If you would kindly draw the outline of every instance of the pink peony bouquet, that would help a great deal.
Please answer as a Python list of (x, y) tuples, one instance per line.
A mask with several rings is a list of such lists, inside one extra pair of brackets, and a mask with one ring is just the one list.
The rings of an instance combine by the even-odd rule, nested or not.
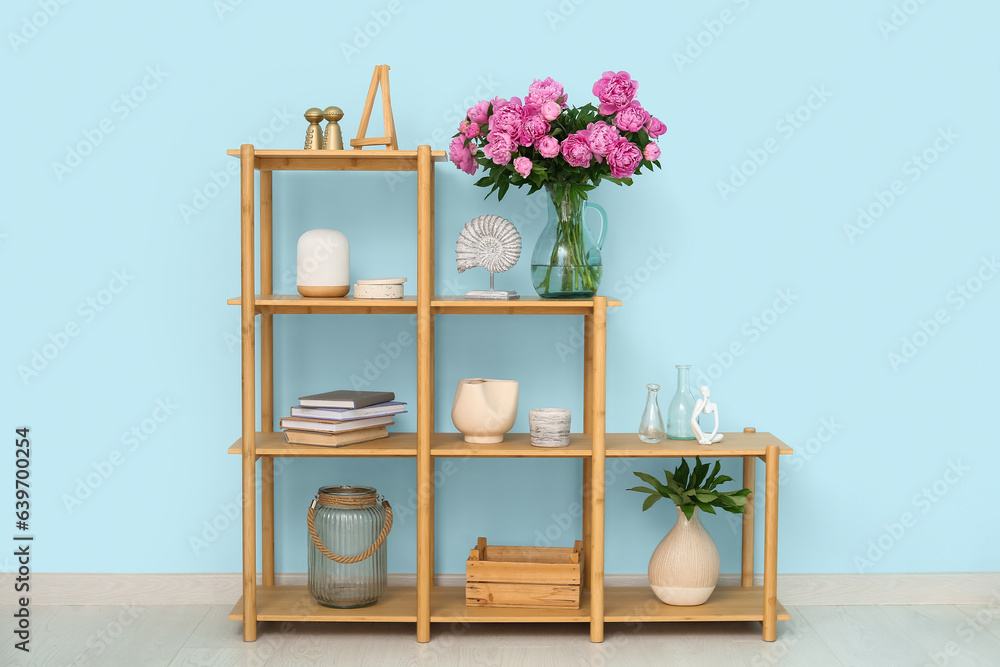
[(660, 149), (655, 140), (667, 130), (666, 126), (642, 107), (636, 97), (638, 83), (626, 72), (607, 71), (592, 87), (599, 106), (590, 103), (570, 108), (562, 85), (551, 78), (533, 81), (525, 98), (483, 100), (469, 109), (449, 147), (450, 159), (462, 170), (471, 175), (483, 167), (486, 173), (475, 184), (498, 192), (500, 200), (511, 186), (530, 186), (529, 194), (547, 186), (568, 189), (564, 194), (586, 199), (586, 192), (605, 180), (621, 185), (631, 185), (633, 176), (643, 168), (659, 167)]

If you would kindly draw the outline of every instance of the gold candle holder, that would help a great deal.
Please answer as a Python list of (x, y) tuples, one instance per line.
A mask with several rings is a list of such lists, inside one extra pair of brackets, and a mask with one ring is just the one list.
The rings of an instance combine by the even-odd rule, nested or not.
[(324, 136), (323, 144), (323, 148), (327, 150), (343, 150), (344, 148), (342, 132), (338, 122), (344, 115), (343, 111), (338, 107), (334, 106), (329, 106), (323, 112), (323, 118), (327, 119), (327, 124)]
[(321, 127), (319, 123), (323, 118), (323, 112), (318, 108), (314, 107), (308, 109), (304, 114), (305, 119), (310, 123), (307, 130), (304, 145), (304, 149), (309, 150), (319, 150), (323, 148), (323, 137)]

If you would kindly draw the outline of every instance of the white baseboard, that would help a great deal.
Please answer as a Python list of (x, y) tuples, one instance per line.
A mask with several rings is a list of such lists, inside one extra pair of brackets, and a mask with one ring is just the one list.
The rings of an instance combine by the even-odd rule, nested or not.
[[(778, 574), (778, 597), (783, 605), (854, 605), (995, 604), (1000, 598), (1000, 572), (974, 573), (868, 574)], [(241, 577), (240, 573), (214, 574), (112, 574), (32, 573), (29, 597), (33, 605), (110, 605), (127, 604), (156, 605), (196, 604), (235, 604), (241, 594)], [(605, 576), (606, 586), (646, 586), (646, 575), (609, 574)], [(307, 579), (303, 572), (276, 575), (278, 584), (304, 585)], [(435, 579), (438, 585), (465, 585), (465, 574), (438, 574)], [(415, 574), (389, 574), (390, 585), (415, 585)], [(13, 591), (15, 574), (1, 573), (0, 590)], [(719, 585), (739, 585), (739, 574), (721, 574)], [(761, 577), (757, 575), (755, 584), (760, 585)]]

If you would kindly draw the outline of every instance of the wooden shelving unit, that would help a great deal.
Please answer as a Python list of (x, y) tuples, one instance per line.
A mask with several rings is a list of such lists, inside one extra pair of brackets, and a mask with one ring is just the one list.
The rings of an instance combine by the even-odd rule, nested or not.
[[(789, 616), (776, 599), (778, 458), (793, 451), (769, 433), (729, 433), (720, 445), (703, 446), (687, 442), (642, 443), (635, 434), (606, 434), (605, 407), (607, 310), (622, 303), (599, 296), (582, 300), (553, 300), (527, 296), (512, 302), (470, 301), (461, 296), (434, 296), (434, 162), (445, 161), (445, 153), (422, 145), (415, 151), (386, 150), (356, 151), (256, 150), (248, 144), (227, 153), (241, 160), (241, 294), (227, 302), (242, 309), (242, 435), (228, 450), (241, 456), (243, 500), (243, 594), (229, 618), (243, 622), (244, 640), (255, 641), (258, 621), (414, 622), (418, 642), (429, 641), (432, 622), (588, 622), (591, 641), (603, 642), (605, 622), (639, 621), (643, 622), (761, 620), (764, 640), (774, 641), (777, 621)], [(580, 458), (583, 464), (583, 538), (586, 554), (581, 609), (508, 609), (465, 607), (464, 586), (434, 586), (434, 460), (447, 457)], [(756, 459), (766, 463), (763, 586), (754, 586), (754, 504), (743, 518), (741, 587), (719, 587), (705, 605), (690, 608), (665, 606), (657, 601), (648, 587), (604, 588), (604, 468), (608, 457), (695, 457), (709, 458), (737, 457), (743, 461), (743, 485), (754, 490)], [(375, 606), (340, 611), (321, 606), (310, 597), (306, 586), (275, 586), (274, 457), (364, 457), (415, 458), (417, 463), (417, 559), (416, 587), (390, 587)], [(507, 315), (578, 315), (584, 318), (583, 433), (573, 435), (569, 447), (552, 449), (531, 447), (527, 434), (512, 433), (496, 445), (469, 445), (456, 433), (436, 433), (434, 419), (434, 333), (436, 316), (450, 314)], [(329, 299), (273, 294), (272, 172), (282, 170), (375, 171), (414, 171), (417, 175), (417, 295), (391, 301), (344, 298)], [(417, 319), (417, 433), (393, 433), (389, 438), (340, 448), (289, 445), (275, 429), (273, 316), (281, 314), (415, 314)], [(257, 585), (257, 463), (260, 459), (262, 585)], [(260, 422), (257, 426), (256, 336), (260, 332)], [(258, 259), (261, 294), (255, 293)], [(259, 171), (259, 193), (254, 174)], [(259, 231), (260, 249), (254, 245)]]

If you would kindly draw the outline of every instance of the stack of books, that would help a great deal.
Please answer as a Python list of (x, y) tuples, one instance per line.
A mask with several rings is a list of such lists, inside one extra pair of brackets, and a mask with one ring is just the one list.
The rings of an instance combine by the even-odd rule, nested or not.
[(289, 444), (315, 445), (337, 447), (388, 437), (387, 426), (392, 425), (394, 416), (405, 412), (405, 403), (395, 401), (393, 392), (338, 390), (308, 396), (300, 397), (300, 405), (291, 408), (291, 417), (281, 418), (280, 425)]

